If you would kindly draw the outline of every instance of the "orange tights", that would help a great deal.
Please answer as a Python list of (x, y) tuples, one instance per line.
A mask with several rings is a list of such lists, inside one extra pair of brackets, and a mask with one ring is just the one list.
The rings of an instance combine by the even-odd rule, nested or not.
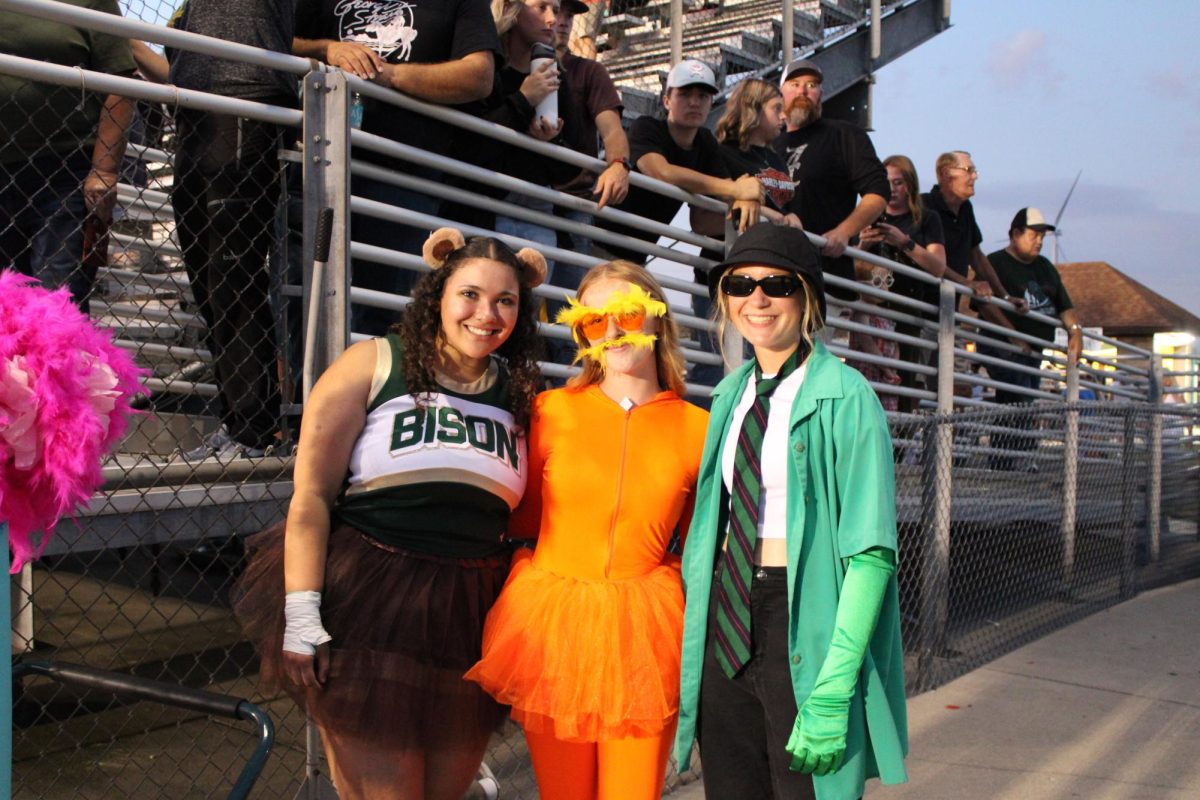
[(528, 745), (542, 800), (656, 800), (661, 796), (668, 758), (675, 734), (676, 720), (672, 720), (662, 732), (653, 737), (610, 740), (594, 743), (573, 743), (558, 739), (551, 734), (526, 732), (525, 737)]

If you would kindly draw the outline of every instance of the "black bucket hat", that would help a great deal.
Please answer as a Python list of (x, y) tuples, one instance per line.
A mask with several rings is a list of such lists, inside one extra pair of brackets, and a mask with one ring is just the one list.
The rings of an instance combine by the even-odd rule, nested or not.
[(825, 290), (820, 255), (803, 231), (793, 227), (768, 223), (759, 223), (750, 228), (738, 238), (726, 259), (710, 269), (708, 276), (710, 298), (715, 299), (718, 290), (721, 277), (732, 268), (740, 266), (759, 266), (779, 268), (795, 272), (813, 288), (818, 300), (822, 319), (826, 318)]

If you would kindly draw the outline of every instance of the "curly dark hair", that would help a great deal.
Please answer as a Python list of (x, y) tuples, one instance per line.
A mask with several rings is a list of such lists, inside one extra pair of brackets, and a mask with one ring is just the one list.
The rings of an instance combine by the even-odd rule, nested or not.
[(403, 344), (405, 381), (420, 406), (438, 391), (434, 373), (442, 332), (440, 306), (448, 278), (467, 261), (478, 258), (496, 261), (512, 268), (519, 278), (518, 316), (510, 337), (494, 352), (506, 362), (510, 378), (509, 409), (518, 425), (527, 426), (534, 397), (542, 387), (538, 364), (542, 350), (531, 288), (526, 277), (527, 271), (511, 248), (497, 238), (473, 237), (447, 257), (444, 265), (422, 276), (415, 286), (411, 303), (405, 309), (402, 320), (391, 327), (391, 331), (399, 333)]

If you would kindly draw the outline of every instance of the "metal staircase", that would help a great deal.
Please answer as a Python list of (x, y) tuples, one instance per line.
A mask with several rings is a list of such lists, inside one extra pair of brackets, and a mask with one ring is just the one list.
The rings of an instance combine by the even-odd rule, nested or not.
[(172, 175), (169, 155), (161, 150), (131, 145), (127, 154), (145, 166), (144, 185), (119, 184), (118, 215), (110, 232), (109, 265), (99, 270), (89, 307), (95, 323), (113, 334), (115, 343), (133, 353), (139, 366), (148, 370), (145, 386), (153, 395), (130, 424), (130, 430), (104, 466), (105, 486), (81, 516), (91, 518), (82, 528), (62, 524), (46, 555), (75, 554), (180, 541), (182, 530), (192, 533), (182, 539), (222, 541), (235, 534), (259, 530), (277, 518), (290, 489), (291, 458), (189, 462), (181, 460), (178, 453), (194, 448), (220, 425), (211, 403), (218, 393), (211, 370), (212, 356), (204, 345), (205, 323), (196, 310), (174, 231), (174, 221), (169, 199)]

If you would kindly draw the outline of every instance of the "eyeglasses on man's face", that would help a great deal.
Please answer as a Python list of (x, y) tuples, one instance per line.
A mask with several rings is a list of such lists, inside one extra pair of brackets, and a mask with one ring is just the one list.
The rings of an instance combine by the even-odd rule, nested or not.
[(969, 175), (978, 177), (979, 173), (977, 169), (974, 165), (968, 166), (952, 165), (948, 169), (959, 170)]

